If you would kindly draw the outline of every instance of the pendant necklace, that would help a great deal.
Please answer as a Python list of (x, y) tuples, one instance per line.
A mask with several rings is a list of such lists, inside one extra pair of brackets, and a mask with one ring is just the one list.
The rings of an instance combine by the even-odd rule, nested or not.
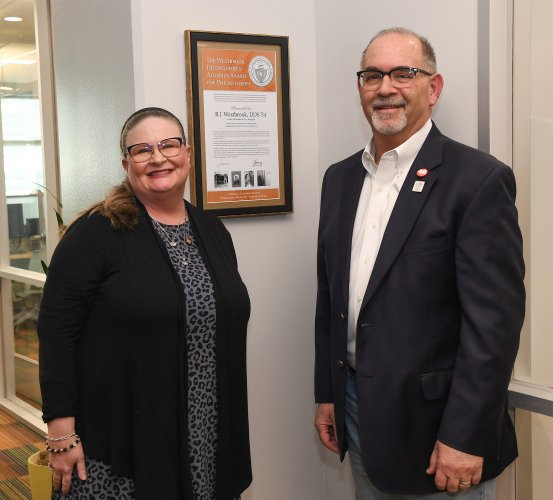
[[(192, 254), (188, 249), (193, 243), (191, 228), (189, 220), (177, 226), (170, 226), (166, 225), (165, 227), (155, 219), (152, 219), (152, 223), (166, 244), (177, 251), (174, 253), (169, 252), (171, 260), (175, 259), (181, 263), (181, 265), (187, 266), (191, 262)], [(176, 247), (181, 243), (180, 250)], [(181, 245), (183, 240), (184, 240), (185, 245)]]
[(170, 230), (168, 225), (165, 229), (156, 219), (152, 219), (153, 224), (158, 231), (163, 234), (165, 238), (164, 238), (171, 247), (175, 247), (177, 245), (178, 241), (180, 235), (179, 226), (177, 226), (175, 231), (174, 227)]
[(183, 239), (182, 229), (184, 229), (184, 241), (189, 247), (193, 242), (189, 220), (187, 220), (185, 211), (183, 206), (183, 217), (184, 221), (182, 224), (170, 225), (161, 223), (152, 217), (150, 217), (155, 228), (164, 235), (168, 243), (172, 247), (177, 247), (178, 241)]

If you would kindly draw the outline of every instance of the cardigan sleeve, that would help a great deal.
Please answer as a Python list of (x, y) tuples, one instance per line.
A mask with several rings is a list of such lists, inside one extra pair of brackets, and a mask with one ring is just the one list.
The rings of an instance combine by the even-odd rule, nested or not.
[(44, 288), (38, 321), (39, 353), (39, 374), (43, 403), (43, 420), (47, 422), (55, 418), (75, 415), (77, 410), (77, 348), (78, 340), (94, 299), (95, 293), (103, 279), (105, 255), (105, 234), (111, 230), (108, 220), (98, 214), (77, 220), (62, 238), (53, 255)]

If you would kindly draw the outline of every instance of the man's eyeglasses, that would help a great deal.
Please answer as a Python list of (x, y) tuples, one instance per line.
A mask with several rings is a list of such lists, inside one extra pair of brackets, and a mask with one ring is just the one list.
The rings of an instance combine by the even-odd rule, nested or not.
[(146, 143), (140, 143), (129, 146), (126, 149), (127, 152), (135, 162), (141, 163), (149, 161), (152, 158), (155, 147), (166, 158), (176, 157), (180, 152), (183, 142), (183, 138), (179, 137), (175, 137), (173, 138), (168, 138), (161, 141), (156, 146)]
[(433, 74), (419, 68), (403, 67), (397, 67), (387, 72), (373, 69), (356, 72), (359, 84), (363, 88), (373, 90), (379, 88), (382, 83), (384, 76), (389, 76), (392, 85), (397, 88), (407, 87), (412, 84), (418, 73), (428, 76), (432, 76)]

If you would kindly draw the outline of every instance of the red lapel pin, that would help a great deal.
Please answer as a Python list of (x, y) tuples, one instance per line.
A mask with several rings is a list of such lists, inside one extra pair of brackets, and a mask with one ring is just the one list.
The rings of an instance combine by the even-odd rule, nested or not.
[(418, 170), (417, 171), (416, 173), (417, 177), (424, 177), (428, 174), (428, 170), (426, 168), (422, 168)]

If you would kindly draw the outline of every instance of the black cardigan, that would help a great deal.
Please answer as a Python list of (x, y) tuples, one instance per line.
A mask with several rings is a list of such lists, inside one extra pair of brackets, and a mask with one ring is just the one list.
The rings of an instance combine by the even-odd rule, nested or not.
[[(58, 417), (75, 416), (77, 433), (81, 436), (85, 454), (110, 464), (115, 474), (134, 478), (136, 499), (192, 499), (187, 442), (187, 361), (185, 330), (185, 302), (181, 282), (144, 208), (140, 205), (140, 223), (132, 230), (114, 230), (106, 218), (97, 214), (79, 219), (66, 233), (54, 252), (44, 290), (38, 325), (40, 348), (40, 380), (43, 402), (43, 417), (46, 422)], [(192, 226), (214, 285), (216, 305), (216, 344), (218, 400), (217, 499), (225, 500), (238, 496), (252, 482), (248, 429), (246, 373), (246, 332), (250, 309), (249, 297), (238, 272), (236, 258), (230, 235), (220, 220), (186, 203)]]

